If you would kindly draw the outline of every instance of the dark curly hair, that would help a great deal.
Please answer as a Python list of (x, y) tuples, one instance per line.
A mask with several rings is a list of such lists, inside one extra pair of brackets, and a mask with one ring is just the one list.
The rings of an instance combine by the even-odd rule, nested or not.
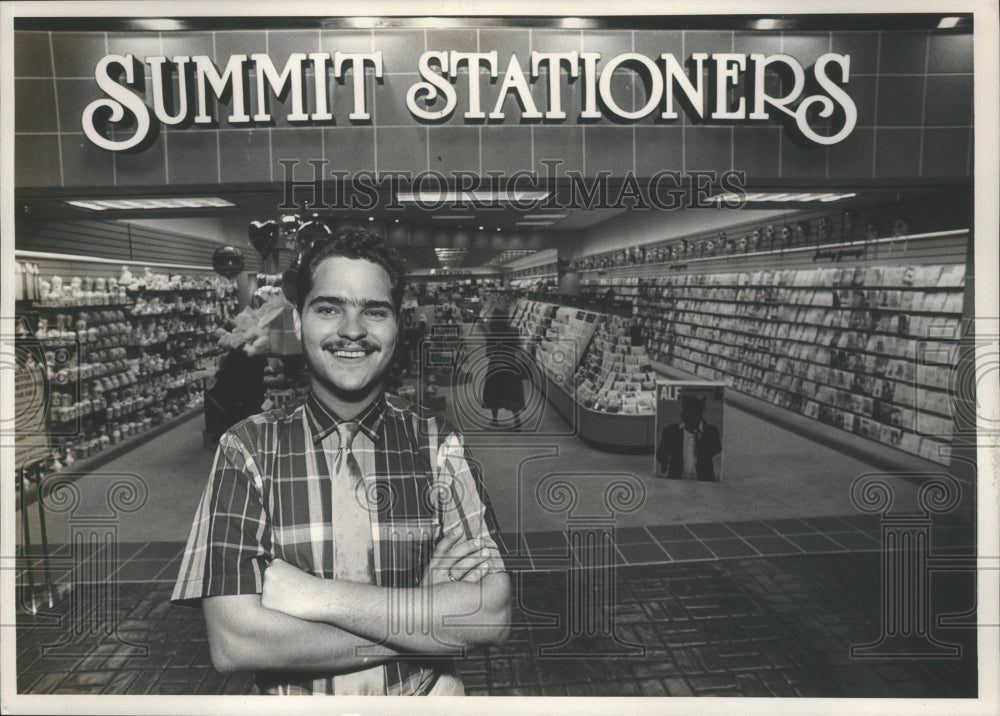
[(406, 269), (402, 256), (390, 243), (379, 234), (357, 226), (351, 226), (336, 230), (329, 236), (316, 240), (303, 254), (294, 277), (296, 306), (302, 312), (306, 298), (312, 289), (316, 269), (323, 260), (332, 257), (342, 257), (350, 259), (363, 259), (379, 265), (388, 273), (392, 287), (391, 294), (394, 309), (398, 315), (402, 303), (403, 285)]

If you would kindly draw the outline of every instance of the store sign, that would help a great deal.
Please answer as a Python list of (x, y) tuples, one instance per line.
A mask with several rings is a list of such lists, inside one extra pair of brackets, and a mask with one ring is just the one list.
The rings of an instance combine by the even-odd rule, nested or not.
[[(857, 121), (857, 108), (844, 87), (850, 80), (850, 55), (830, 53), (820, 56), (808, 71), (796, 58), (784, 54), (692, 53), (685, 64), (668, 52), (656, 58), (633, 52), (621, 53), (604, 61), (598, 52), (532, 52), (526, 64), (512, 53), (503, 65), (497, 52), (465, 52), (435, 50), (422, 53), (417, 68), (420, 79), (406, 89), (405, 105), (416, 122), (438, 122), (458, 114), (469, 123), (504, 123), (504, 104), (512, 95), (521, 106), (520, 120), (562, 123), (571, 109), (581, 121), (605, 119), (632, 123), (653, 115), (664, 121), (678, 120), (678, 104), (690, 118), (700, 121), (735, 122), (779, 121), (804, 140), (820, 145), (834, 145), (850, 135)], [(83, 131), (93, 144), (113, 152), (140, 148), (156, 138), (157, 123), (170, 126), (215, 125), (219, 119), (210, 113), (210, 104), (221, 99), (229, 108), (229, 124), (255, 126), (273, 123), (268, 101), (278, 97), (289, 110), (285, 121), (292, 126), (336, 121), (330, 104), (330, 88), (342, 82), (350, 91), (348, 120), (355, 124), (374, 122), (368, 98), (370, 78), (381, 78), (386, 70), (381, 50), (367, 53), (292, 53), (280, 71), (267, 54), (231, 55), (221, 71), (208, 56), (150, 56), (141, 61), (132, 55), (107, 55), (97, 63), (94, 80), (107, 97), (90, 102), (82, 114)], [(637, 108), (621, 107), (616, 98), (616, 84), (638, 81), (646, 87), (646, 104)], [(563, 76), (581, 83), (581, 106), (569, 108), (562, 95)], [(134, 131), (126, 137), (108, 136), (106, 123), (134, 125)], [(544, 102), (531, 93), (531, 83), (546, 82)], [(776, 89), (764, 81), (771, 75), (782, 78)], [(457, 83), (466, 83), (465, 99), (459, 100)], [(150, 79), (148, 90), (140, 88), (147, 69)], [(818, 131), (816, 126), (830, 122), (830, 133)]]

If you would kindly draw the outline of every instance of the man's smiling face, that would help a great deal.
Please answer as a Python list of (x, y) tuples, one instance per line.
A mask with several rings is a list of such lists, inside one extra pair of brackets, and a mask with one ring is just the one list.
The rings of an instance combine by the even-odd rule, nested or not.
[(382, 266), (367, 260), (333, 256), (320, 262), (314, 271), (312, 288), (303, 305), (301, 319), (302, 344), (306, 360), (312, 373), (313, 389), (321, 400), (344, 417), (350, 417), (351, 407), (362, 408), (381, 391), (383, 377), (391, 361), (396, 343), (398, 327), (391, 294), (392, 284), (388, 273)]

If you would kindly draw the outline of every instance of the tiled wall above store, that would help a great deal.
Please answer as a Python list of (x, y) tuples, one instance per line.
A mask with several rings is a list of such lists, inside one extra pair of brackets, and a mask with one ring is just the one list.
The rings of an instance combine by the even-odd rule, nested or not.
[[(15, 33), (15, 156), (17, 185), (21, 188), (147, 186), (270, 181), (281, 178), (280, 158), (327, 159), (332, 168), (349, 170), (472, 171), (544, 170), (543, 159), (561, 160), (560, 173), (572, 168), (592, 177), (600, 171), (648, 176), (659, 170), (743, 170), (750, 184), (810, 181), (930, 183), (971, 178), (973, 170), (973, 46), (971, 34), (899, 31), (764, 32), (625, 30), (600, 31), (465, 27), (445, 29), (208, 31), (176, 33), (19, 31)], [(798, 144), (777, 121), (732, 123), (698, 122), (681, 112), (678, 120), (665, 122), (654, 115), (634, 122), (580, 119), (583, 82), (561, 77), (562, 102), (568, 119), (522, 122), (518, 102), (510, 95), (502, 106), (507, 118), (476, 124), (460, 116), (470, 100), (465, 68), (454, 83), (460, 109), (439, 124), (421, 124), (404, 104), (408, 88), (418, 80), (418, 58), (425, 50), (498, 51), (501, 79), (512, 51), (527, 68), (530, 50), (597, 51), (604, 57), (634, 51), (653, 58), (666, 51), (683, 60), (694, 52), (787, 53), (807, 68), (819, 55), (831, 51), (851, 54), (849, 93), (858, 107), (858, 125), (847, 139), (832, 147)], [(289, 108), (271, 99), (272, 125), (249, 128), (231, 124), (222, 104), (218, 126), (164, 127), (150, 147), (134, 155), (97, 150), (84, 135), (81, 120), (86, 105), (104, 96), (94, 80), (94, 65), (108, 53), (131, 53), (138, 57), (206, 54), (221, 64), (233, 54), (267, 53), (280, 70), (291, 51), (383, 51), (384, 77), (367, 83), (367, 100), (374, 119), (367, 125), (347, 119), (353, 81), (328, 81), (334, 122), (296, 128), (285, 121)], [(644, 106), (647, 89), (631, 70), (619, 69), (612, 84), (612, 100), (627, 111)], [(501, 83), (482, 74), (482, 107), (491, 111)], [(532, 97), (542, 110), (548, 105), (548, 76), (531, 83)], [(314, 108), (311, 73), (306, 76), (308, 111)]]

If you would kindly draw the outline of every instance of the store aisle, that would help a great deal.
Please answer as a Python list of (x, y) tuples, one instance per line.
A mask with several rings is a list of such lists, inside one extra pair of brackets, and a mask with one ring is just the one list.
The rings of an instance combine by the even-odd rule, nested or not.
[[(652, 478), (653, 455), (609, 453), (586, 445), (574, 435), (570, 425), (543, 399), (537, 422), (518, 432), (477, 430), (455, 413), (453, 391), (444, 387), (450, 420), (467, 429), (468, 446), (480, 465), (502, 529), (506, 532), (560, 531), (566, 528), (566, 512), (543, 509), (539, 491), (554, 480), (572, 483), (578, 493), (576, 514), (606, 514), (605, 491), (611, 481), (624, 480), (635, 492), (634, 511), (615, 513), (617, 527), (628, 527), (852, 515), (859, 513), (850, 500), (850, 487), (855, 477), (876, 471), (872, 466), (731, 406), (727, 407), (724, 481), (716, 484)], [(184, 541), (212, 464), (214, 450), (203, 446), (201, 417), (194, 417), (74, 482), (81, 494), (81, 510), (103, 510), (109, 485), (117, 481), (140, 482), (148, 492), (145, 504), (135, 512), (122, 514), (117, 528), (120, 542), (167, 542)], [(917, 487), (901, 478), (886, 476), (896, 494), (896, 510), (914, 506)], [(55, 545), (69, 540), (71, 515), (49, 514), (49, 541)]]
[[(786, 428), (779, 427), (730, 404), (726, 406), (723, 481), (718, 484), (653, 478), (654, 455), (613, 452), (590, 446), (575, 436), (575, 428), (535, 389), (529, 388), (523, 428), (516, 432), (509, 429), (509, 413), (501, 431), (483, 429), (490, 415), (474, 401), (476, 391), (473, 380), (441, 392), (447, 397), (449, 418), (466, 431), (468, 447), (481, 466), (500, 524), (506, 532), (564, 529), (566, 514), (549, 512), (541, 507), (538, 492), (544, 481), (570, 481), (578, 491), (577, 514), (605, 514), (605, 488), (616, 479), (622, 479), (638, 491), (634, 511), (616, 513), (616, 524), (624, 527), (859, 514), (850, 499), (851, 484), (858, 476), (879, 472), (874, 466)], [(895, 492), (895, 509), (904, 511), (916, 505), (917, 485), (889, 475), (884, 477)], [(537, 406), (538, 414), (532, 419), (532, 406)]]
[[(125, 483), (135, 488), (137, 501), (130, 512), (118, 511), (116, 528), (119, 543), (177, 542), (186, 540), (197, 505), (204, 489), (215, 450), (203, 446), (204, 417), (196, 412), (191, 418), (139, 445), (88, 474), (72, 479), (73, 488), (79, 493), (79, 506), (67, 513), (48, 512), (47, 517), (48, 540), (52, 544), (68, 543), (74, 521), (85, 515), (107, 514), (109, 494), (115, 484)], [(124, 491), (120, 494), (125, 502), (132, 502), (132, 498)]]

